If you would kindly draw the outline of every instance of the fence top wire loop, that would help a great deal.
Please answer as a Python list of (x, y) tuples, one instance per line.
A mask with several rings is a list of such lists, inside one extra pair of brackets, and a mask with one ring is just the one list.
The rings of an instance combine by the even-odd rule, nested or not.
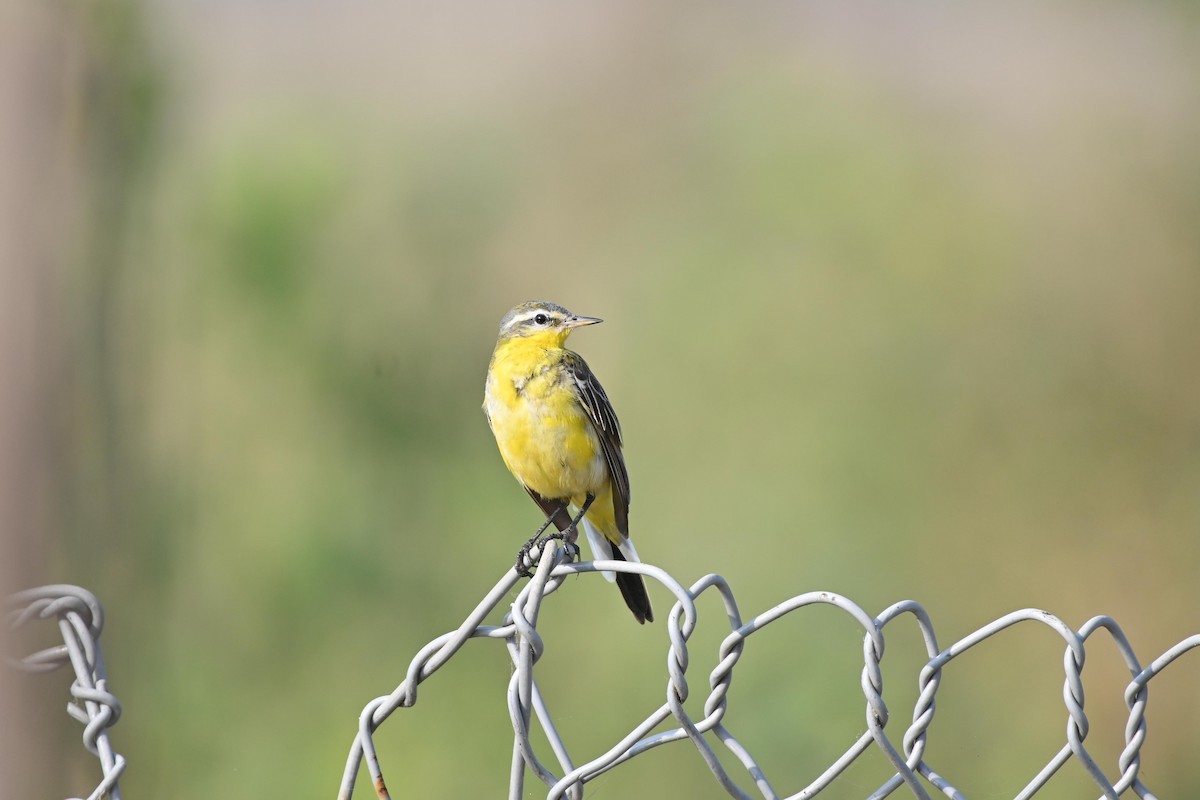
[(12, 630), (39, 620), (56, 620), (64, 643), (21, 657), (6, 656), (7, 662), (17, 669), (32, 673), (45, 673), (67, 665), (73, 668), (75, 677), (70, 689), (72, 700), (67, 706), (68, 715), (84, 725), (82, 738), (86, 749), (99, 760), (102, 771), (101, 780), (89, 796), (89, 800), (98, 800), (102, 797), (121, 800), (119, 780), (125, 769), (125, 759), (113, 750), (107, 730), (119, 720), (122, 706), (108, 688), (103, 659), (98, 638), (103, 627), (104, 616), (101, 604), (92, 593), (80, 587), (69, 585), (49, 585), (18, 592), (8, 598), (6, 617)]
[[(925, 759), (942, 675), (951, 662), (984, 641), (1018, 624), (1034, 623), (1052, 629), (1064, 642), (1063, 702), (1067, 720), (1064, 744), (1017, 796), (1019, 800), (1036, 796), (1072, 758), (1082, 765), (1103, 798), (1117, 799), (1132, 791), (1140, 798), (1156, 798), (1139, 778), (1140, 754), (1145, 742), (1149, 681), (1174, 661), (1200, 645), (1200, 634), (1189, 636), (1143, 667), (1122, 630), (1111, 617), (1095, 616), (1077, 630), (1046, 610), (1021, 609), (996, 619), (941, 649), (930, 614), (914, 600), (900, 601), (874, 617), (848, 598), (826, 591), (802, 592), (744, 621), (729, 583), (717, 574), (706, 575), (687, 588), (661, 568), (651, 564), (620, 561), (580, 562), (554, 539), (533, 557), (534, 574), (511, 602), (507, 599), (520, 578), (510, 569), (455, 630), (438, 637), (417, 652), (402, 683), (391, 694), (374, 699), (364, 707), (343, 775), (338, 800), (351, 799), (360, 766), (365, 763), (379, 798), (389, 798), (372, 734), (395, 710), (416, 703), (417, 687), (473, 638), (504, 640), (513, 668), (507, 698), (514, 736), (509, 798), (523, 797), (526, 772), (548, 786), (547, 798), (582, 798), (586, 785), (600, 775), (655, 747), (686, 741), (696, 748), (719, 786), (731, 797), (747, 800), (755, 796), (773, 800), (781, 798), (754, 757), (724, 724), (735, 667), (748, 655), (747, 640), (782, 617), (816, 605), (833, 605), (863, 630), (862, 687), (868, 730), (806, 787), (786, 797), (790, 800), (814, 798), (874, 746), (889, 761), (895, 773), (870, 795), (870, 800), (887, 798), (903, 786), (912, 797), (929, 800), (929, 787), (950, 798), (965, 800), (965, 794)], [(537, 626), (541, 603), (571, 575), (594, 575), (604, 572), (637, 573), (664, 586), (676, 599), (664, 625), (669, 642), (665, 702), (604, 751), (576, 764), (555, 725), (534, 674), (548, 643)], [(1129, 710), (1123, 750), (1116, 765), (1117, 780), (1112, 783), (1084, 746), (1089, 730), (1082, 679), (1088, 639), (1099, 630), (1106, 630), (1132, 676), (1122, 695)], [(883, 699), (885, 628), (903, 617), (916, 621), (928, 659), (916, 676), (918, 695), (898, 748), (885, 731), (891, 718)], [(683, 706), (688, 697), (689, 640), (701, 622), (696, 600), (710, 589), (721, 598), (728, 633), (717, 648), (717, 663), (708, 676), (709, 692), (703, 703), (703, 718), (694, 721)], [(530, 741), (535, 717), (562, 773), (558, 776)], [(744, 788), (725, 768), (713, 747), (723, 746), (751, 779)], [(502, 606), (508, 607), (500, 626), (484, 626), (482, 621)]]

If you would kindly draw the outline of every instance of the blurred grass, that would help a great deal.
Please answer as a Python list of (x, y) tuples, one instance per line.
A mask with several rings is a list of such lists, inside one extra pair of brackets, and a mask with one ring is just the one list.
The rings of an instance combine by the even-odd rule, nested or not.
[[(479, 409), (484, 371), (500, 314), (522, 299), (552, 299), (608, 322), (571, 339), (602, 377), (626, 430), (640, 553), (686, 582), (714, 570), (727, 576), (748, 616), (802, 590), (833, 589), (874, 610), (910, 596), (930, 609), (943, 645), (1015, 607), (1044, 606), (1075, 626), (1094, 613), (1114, 614), (1147, 658), (1194, 629), (1198, 504), (1198, 191), (1196, 53), (1179, 47), (1174, 26), (1196, 22), (1170, 6), (1099, 13), (1013, 6), (996, 32), (996, 9), (916, 11), (907, 35), (891, 36), (887, 9), (729, 12), (706, 6), (677, 31), (658, 13), (625, 6), (531, 21), (524, 46), (430, 10), (419, 31), (391, 28), (402, 41), (461, 34), (502, 59), (460, 61), (457, 49), (382, 47), (359, 28), (388, 29), (391, 12), (366, 4), (335, 20), (312, 7), (275, 31), (281, 8), (213, 6), (153, 17), (157, 56), (117, 84), (162, 87), (162, 104), (136, 102), (98, 127), (119, 132), (130, 117), (154, 160), (145, 179), (116, 184), (125, 215), (83, 244), (111, 237), (112, 269), (82, 259), (75, 288), (80, 319), (63, 500), (72, 510), (60, 577), (94, 587), (112, 615), (105, 645), (125, 714), (118, 731), (130, 795), (261, 796), (333, 793), (361, 705), (396, 685), (415, 650), (462, 619), (538, 521), (536, 511), (502, 468)], [(783, 791), (812, 779), (863, 730), (858, 637), (834, 612), (784, 622), (752, 640), (736, 678), (729, 721)], [(944, 681), (928, 759), (972, 796), (1013, 795), (1062, 742), (1061, 648), (1047, 632), (1013, 631), (957, 662)], [(576, 757), (600, 751), (662, 701), (666, 642), (659, 627), (635, 630), (609, 585), (576, 579), (544, 610), (545, 689)], [(487, 796), (502, 792), (511, 747), (503, 695), (509, 668), (498, 646), (474, 642), (380, 733), (391, 786), (413, 796)], [(1200, 773), (1182, 754), (1200, 744), (1194, 693), (1181, 681), (1152, 705), (1146, 779), (1164, 798), (1196, 794)], [(603, 778), (601, 795), (718, 797), (697, 755), (668, 747)], [(1111, 764), (1120, 748), (1122, 670), (1099, 657), (1092, 736)], [(916, 634), (896, 632), (884, 669), (894, 715), (911, 706), (921, 654)], [(887, 774), (878, 758), (829, 790), (831, 798), (863, 796)], [(692, 654), (698, 692), (722, 635), (702, 629)], [(1036, 85), (1010, 87), (995, 54), (1038, 67)], [(1135, 69), (1106, 48), (1114, 38), (1134, 54), (1159, 53)], [(1055, 797), (1090, 791), (1080, 773), (1060, 776)], [(1023, 19), (1050, 26), (1053, 37), (1023, 42)], [(590, 37), (608, 46), (560, 52)], [(1083, 66), (1056, 59), (1060, 42)]]

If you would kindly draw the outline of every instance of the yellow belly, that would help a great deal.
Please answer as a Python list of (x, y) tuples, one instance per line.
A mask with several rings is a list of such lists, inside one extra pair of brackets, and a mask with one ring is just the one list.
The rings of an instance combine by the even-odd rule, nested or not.
[(586, 415), (572, 397), (566, 400), (559, 398), (527, 399), (519, 397), (512, 403), (488, 407), (492, 426), (501, 454), (510, 471), (526, 486), (548, 499), (566, 499), (597, 492), (607, 481), (607, 472), (599, 442)]
[(501, 454), (510, 471), (523, 484), (547, 499), (576, 499), (589, 493), (598, 494), (608, 485), (608, 474), (600, 443), (590, 420), (561, 371), (552, 369), (539, 371), (540, 359), (544, 359), (544, 352), (517, 348), (497, 352), (489, 371), (484, 405)]

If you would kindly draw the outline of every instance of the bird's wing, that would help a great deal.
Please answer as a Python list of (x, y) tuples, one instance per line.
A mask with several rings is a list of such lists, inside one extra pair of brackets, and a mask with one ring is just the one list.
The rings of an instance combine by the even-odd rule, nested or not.
[(611, 404), (603, 388), (583, 359), (575, 353), (568, 351), (563, 361), (573, 382), (580, 400), (597, 433), (608, 469), (612, 486), (615, 519), (619, 532), (623, 537), (628, 537), (628, 513), (630, 498), (629, 478), (622, 454), (622, 441), (619, 423)]
[(523, 487), (547, 517), (554, 515), (553, 521), (558, 531), (564, 531), (570, 525), (571, 517), (563, 502), (545, 498), (535, 491), (522, 483)]

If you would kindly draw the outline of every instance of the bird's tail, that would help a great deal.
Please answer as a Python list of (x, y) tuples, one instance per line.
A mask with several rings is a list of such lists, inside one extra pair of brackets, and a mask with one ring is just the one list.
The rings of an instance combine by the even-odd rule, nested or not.
[[(627, 605), (639, 623), (653, 622), (653, 612), (643, 578), (640, 574), (606, 571), (602, 573), (608, 581), (615, 581)], [(607, 537), (589, 520), (585, 517), (583, 521), (583, 527), (595, 560), (614, 560), (641, 563), (631, 538), (625, 537), (618, 543), (614, 543)]]

